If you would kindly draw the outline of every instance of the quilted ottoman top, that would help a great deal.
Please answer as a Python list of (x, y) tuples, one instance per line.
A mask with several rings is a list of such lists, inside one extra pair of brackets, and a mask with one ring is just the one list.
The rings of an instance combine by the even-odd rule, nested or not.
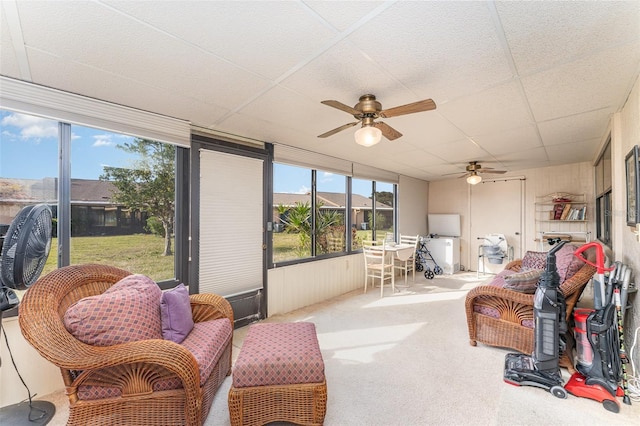
[(317, 338), (315, 324), (307, 322), (295, 323), (272, 323), (254, 324), (250, 326), (233, 370), (233, 387), (243, 387), (308, 383), (320, 383), (325, 381), (324, 365)]

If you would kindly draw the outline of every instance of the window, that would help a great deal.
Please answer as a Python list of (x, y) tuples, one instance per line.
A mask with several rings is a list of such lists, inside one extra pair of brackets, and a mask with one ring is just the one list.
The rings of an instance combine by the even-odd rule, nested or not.
[(316, 171), (316, 194), (315, 209), (316, 241), (316, 254), (322, 254), (344, 252), (346, 247), (346, 176), (324, 171)]
[(276, 263), (289, 260), (311, 257), (311, 169), (280, 164), (274, 164), (274, 172), (273, 185), (274, 189), (273, 200), (274, 211), (273, 216), (274, 229), (273, 236), (273, 262)]
[[(176, 181), (178, 158), (187, 159), (187, 155), (178, 155), (178, 151), (188, 151), (174, 145), (86, 127), (60, 123), (22, 114), (0, 111), (2, 130), (0, 150), (2, 154), (0, 182), (0, 224), (10, 222), (21, 206), (43, 202), (54, 206), (59, 203), (66, 203), (54, 209), (54, 220), (70, 224), (70, 229), (53, 239), (51, 253), (43, 274), (65, 264), (101, 263), (148, 275), (156, 281), (175, 282), (178, 275), (175, 268), (176, 244), (175, 237), (176, 185), (183, 185), (182, 180)], [(67, 255), (62, 254), (57, 258), (58, 237), (67, 249)], [(63, 194), (65, 182), (69, 184), (69, 195), (58, 198), (58, 193)], [(58, 170), (59, 156), (62, 160), (62, 170)]]
[(596, 237), (604, 244), (611, 247), (612, 243), (612, 236), (611, 232), (612, 228), (611, 201), (612, 188), (611, 159), (611, 140), (609, 139), (602, 154), (595, 165), (595, 177), (596, 207), (595, 211), (596, 215)]
[[(387, 232), (394, 232), (395, 214), (395, 184), (353, 178), (339, 173), (274, 163), (273, 174), (273, 263), (291, 262), (306, 258), (321, 257), (350, 252), (361, 248), (363, 240), (377, 239), (382, 240)], [(351, 186), (351, 194), (346, 190)]]
[[(58, 162), (58, 122), (29, 115), (0, 110), (0, 242), (8, 230), (10, 224), (23, 207), (43, 203), (51, 207), (55, 222), (56, 217)], [(53, 238), (50, 253), (42, 275), (57, 268), (57, 238)], [(54, 236), (56, 230), (54, 225)]]

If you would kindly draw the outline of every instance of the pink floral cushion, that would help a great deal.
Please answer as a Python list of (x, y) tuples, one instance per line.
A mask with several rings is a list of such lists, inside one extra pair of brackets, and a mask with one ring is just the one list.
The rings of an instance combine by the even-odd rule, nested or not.
[[(569, 279), (582, 268), (584, 262), (574, 254), (577, 248), (570, 244), (566, 244), (556, 252), (556, 266), (560, 279), (560, 284)], [(522, 271), (534, 270), (539, 269), (546, 270), (546, 252), (537, 252), (527, 251), (523, 257), (521, 267)]]
[(64, 314), (63, 321), (67, 330), (79, 340), (93, 346), (107, 346), (141, 340), (152, 339), (162, 339), (160, 307), (161, 290), (153, 280), (143, 275), (136, 274), (127, 276), (101, 294), (84, 298), (70, 306)]
[[(192, 330), (182, 343), (194, 356), (198, 364), (201, 386), (205, 383), (218, 362), (232, 335), (231, 322), (227, 319), (218, 319), (196, 323)], [(78, 388), (78, 397), (82, 400), (90, 400), (122, 396), (121, 388), (115, 387), (83, 385)], [(158, 391), (182, 388), (182, 381), (176, 376), (158, 380), (153, 386), (153, 390)]]
[(525, 271), (530, 270), (544, 270), (546, 267), (546, 252), (541, 252), (527, 251), (523, 257), (521, 265), (521, 270)]
[(295, 384), (300, 383), (321, 383), (325, 380), (324, 371), (324, 365), (316, 334), (315, 324), (307, 322), (296, 323), (274, 323), (254, 324), (250, 326), (237, 360), (233, 369), (233, 387), (242, 387)]
[(577, 249), (574, 245), (566, 244), (556, 253), (556, 265), (558, 273), (560, 277), (560, 284), (574, 276), (585, 264), (581, 259), (574, 255), (574, 254)]

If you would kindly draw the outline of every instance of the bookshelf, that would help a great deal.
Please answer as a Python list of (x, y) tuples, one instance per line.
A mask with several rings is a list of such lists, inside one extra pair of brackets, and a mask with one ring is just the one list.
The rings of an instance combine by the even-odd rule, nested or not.
[(590, 233), (588, 230), (588, 220), (591, 213), (589, 203), (587, 203), (585, 194), (575, 194), (564, 192), (558, 192), (539, 196), (536, 196), (535, 207), (535, 228), (536, 242), (538, 242), (542, 251), (546, 251), (549, 247), (546, 239), (558, 237), (564, 240), (580, 244), (590, 241)]

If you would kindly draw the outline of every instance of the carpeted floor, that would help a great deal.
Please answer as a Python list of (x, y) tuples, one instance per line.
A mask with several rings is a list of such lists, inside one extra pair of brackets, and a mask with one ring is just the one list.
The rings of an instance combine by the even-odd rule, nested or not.
[[(268, 318), (268, 322), (310, 321), (315, 323), (324, 360), (328, 391), (326, 425), (503, 425), (555, 425), (570, 424), (591, 425), (636, 424), (640, 416), (640, 404), (621, 406), (621, 413), (615, 414), (607, 411), (596, 401), (569, 396), (563, 401), (538, 388), (510, 386), (502, 381), (504, 357), (508, 350), (481, 345), (469, 346), (463, 300), (468, 290), (478, 284), (475, 273), (459, 273), (428, 280), (418, 273), (415, 283), (392, 294), (389, 288), (382, 299), (378, 289), (365, 293), (356, 291), (327, 302), (299, 310), (289, 314)], [(216, 396), (206, 426), (229, 425), (227, 395), (232, 380), (228, 376)], [(64, 425), (67, 415), (65, 395), (55, 394), (43, 398), (57, 403), (59, 409), (50, 425)], [(239, 352), (247, 327), (234, 331), (234, 360)], [(564, 370), (565, 381), (569, 374)]]

